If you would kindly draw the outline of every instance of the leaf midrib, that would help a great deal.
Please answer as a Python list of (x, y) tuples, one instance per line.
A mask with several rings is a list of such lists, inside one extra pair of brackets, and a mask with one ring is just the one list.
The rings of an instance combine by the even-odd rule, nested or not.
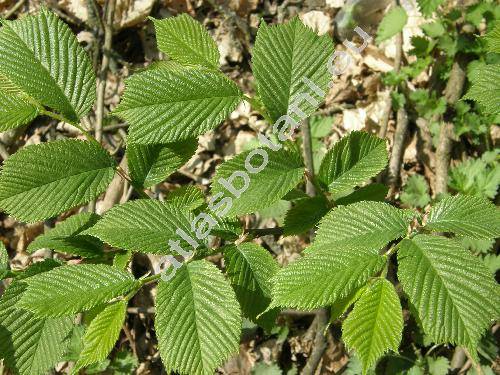
[[(26, 48), (29, 52), (35, 62), (36, 62), (40, 65), (47, 74), (50, 80), (54, 85), (57, 89), (59, 94), (62, 94), (62, 96), (58, 95), (62, 100), (64, 105), (73, 113), (70, 114), (74, 115), (74, 119), (78, 119), (79, 117), (74, 108), (72, 104), (67, 97), (66, 94), (58, 84), (56, 80), (52, 76), (46, 66), (41, 61), (37, 59), (34, 53), (27, 44), (8, 23), (4, 23), (3, 26), (11, 30), (13, 34), (17, 37)], [(47, 29), (49, 35), (51, 31)]]
[(467, 324), (463, 320), (461, 314), (456, 305), (454, 298), (450, 292), (447, 284), (444, 280), (441, 275), (438, 271), (434, 264), (433, 259), (426, 254), (423, 248), (413, 241), (411, 242), (420, 250), (421, 256), (425, 258), (428, 262), (436, 276), (436, 277), (444, 288), (447, 296), (452, 303), (452, 307), (458, 317), (458, 319), (461, 323), (463, 327), (464, 331), (468, 337), (469, 341), (472, 337), (467, 328)]

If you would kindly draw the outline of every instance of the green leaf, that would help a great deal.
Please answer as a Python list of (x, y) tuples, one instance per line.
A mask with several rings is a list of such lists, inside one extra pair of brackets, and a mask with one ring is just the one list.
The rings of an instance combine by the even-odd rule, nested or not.
[(320, 224), (315, 243), (320, 244), (325, 244), (333, 247), (344, 244), (360, 247), (379, 250), (389, 242), (404, 236), (407, 232), (410, 224), (415, 214), (413, 212), (399, 209), (385, 203), (379, 202), (360, 202), (345, 206), (341, 206), (333, 209), (324, 217)]
[(328, 151), (320, 167), (318, 178), (328, 188), (331, 193), (336, 194), (348, 191), (353, 188), (362, 184), (379, 173), (387, 165), (388, 159), (385, 140), (384, 140), (365, 132), (352, 132), (335, 144), (333, 148)]
[(89, 235), (82, 235), (81, 232), (93, 226), (100, 218), (100, 216), (92, 213), (81, 213), (72, 216), (64, 221), (57, 224), (55, 228), (51, 229), (46, 233), (37, 237), (34, 241), (29, 244), (27, 251), (31, 253), (37, 250), (44, 248), (52, 249), (57, 251), (89, 258), (97, 257), (103, 254), (103, 245), (101, 241)]
[(3, 242), (0, 241), (0, 280), (2, 280), (9, 272), (9, 258), (7, 250)]
[(77, 121), (88, 112), (94, 103), (96, 94), (95, 77), (90, 60), (67, 25), (54, 14), (43, 7), (37, 15), (28, 15), (16, 21), (2, 21), (3, 26), (0, 30), (0, 73), (4, 75), (18, 87), (42, 104), (58, 111), (71, 121)]
[(398, 277), (405, 292), (416, 309), (425, 333), (436, 343), (448, 343), (464, 346), (474, 355), (480, 338), (497, 314), (496, 309), (493, 304), (496, 300), (495, 283), (488, 269), (474, 256), (460, 246), (458, 242), (440, 236), (422, 235), (417, 235), (412, 240), (406, 239), (402, 241), (398, 253)]
[(127, 306), (127, 301), (119, 301), (109, 305), (92, 320), (83, 337), (83, 349), (75, 366), (78, 370), (91, 364), (99, 362), (107, 358), (119, 337), (125, 318)]
[(269, 252), (263, 248), (253, 243), (243, 243), (237, 246), (228, 246), (224, 251), (224, 257), (226, 268), (226, 272), (230, 280), (244, 315), (253, 321), (269, 329), (273, 327), (276, 314), (267, 317), (264, 315), (261, 319), (257, 319), (258, 315), (265, 311), (271, 301), (271, 279), (280, 268)]
[(197, 146), (197, 139), (190, 139), (180, 142), (168, 144), (149, 144), (145, 145), (128, 143), (126, 152), (130, 176), (134, 185), (141, 187), (148, 188), (165, 180), (171, 174), (183, 165), (192, 157), (196, 150)]
[(475, 101), (479, 103), (485, 107), (485, 111), (490, 114), (496, 115), (500, 114), (500, 107), (498, 103), (500, 99), (500, 69), (498, 64), (493, 64), (491, 65), (484, 65), (478, 66), (475, 70), (474, 77), (471, 88), (463, 98)]
[(392, 284), (388, 281), (384, 279), (378, 279), (373, 284), (369, 285), (356, 303), (353, 310), (349, 315), (342, 327), (343, 333), (343, 339), (348, 347), (356, 351), (363, 364), (363, 373), (373, 366), (383, 354), (390, 350), (398, 353), (398, 348), (402, 338), (403, 322), (403, 317), (401, 305), (397, 294)]
[(391, 38), (402, 31), (408, 20), (408, 16), (405, 10), (399, 6), (394, 7), (385, 15), (380, 24), (377, 31), (376, 44), (380, 43)]
[(217, 46), (206, 30), (203, 25), (185, 13), (176, 17), (167, 18), (162, 20), (152, 19), (155, 27), (158, 47), (159, 50), (165, 53), (173, 60), (184, 65), (201, 65), (216, 69), (218, 68), (220, 55)]
[(493, 29), (487, 33), (483, 38), (487, 41), (488, 51), (494, 53), (500, 53), (500, 21), (497, 21), (494, 25)]
[(431, 16), (433, 12), (437, 10), (438, 6), (442, 4), (444, 0), (417, 0), (418, 5), (421, 12), (424, 16), (429, 17)]
[(385, 263), (385, 258), (379, 256), (377, 250), (369, 250), (346, 246), (329, 246), (313, 244), (310, 248), (306, 250), (306, 255), (279, 271), (273, 279), (272, 302), (270, 307), (285, 307), (309, 310), (331, 305), (348, 296), (355, 290), (366, 283), (370, 277), (381, 270)]
[(15, 281), (7, 288), (0, 301), (0, 357), (4, 359), (5, 365), (18, 375), (44, 375), (60, 361), (69, 344), (68, 338), (73, 326), (73, 318), (68, 317), (60, 318), (37, 318), (30, 312), (20, 308), (17, 304), (28, 286), (25, 281)]
[(361, 296), (364, 292), (367, 286), (366, 285), (358, 289), (354, 289), (349, 295), (338, 300), (331, 306), (330, 313), (330, 324), (333, 324), (337, 319), (341, 318), (344, 313), (348, 310), (350, 306), (356, 302)]
[(118, 205), (107, 211), (103, 218), (85, 233), (96, 237), (114, 247), (132, 251), (160, 254), (171, 254), (169, 240), (177, 240), (182, 238), (175, 232), (178, 228), (191, 235), (191, 225), (194, 215), (186, 209), (182, 208), (175, 204), (166, 203), (155, 200), (135, 200)]
[(353, 193), (338, 199), (334, 202), (338, 205), (347, 205), (363, 201), (378, 201), (383, 202), (389, 191), (389, 187), (382, 184), (373, 183), (355, 190)]
[(114, 175), (115, 161), (102, 147), (95, 143), (71, 139), (24, 147), (5, 161), (0, 176), (0, 208), (19, 220), (27, 222), (33, 222), (43, 220), (57, 215), (69, 209), (88, 202), (104, 192)]
[(195, 186), (191, 185), (185, 185), (173, 191), (169, 192), (166, 198), (166, 202), (178, 205), (178, 206), (183, 207), (189, 210), (194, 210), (202, 206), (205, 202), (205, 197), (201, 189)]
[[(305, 170), (301, 156), (294, 152), (285, 150), (273, 151), (266, 148), (258, 149), (268, 156), (268, 163), (264, 166), (262, 154), (251, 158), (251, 165), (256, 168), (263, 165), (263, 169), (255, 174), (247, 172), (245, 160), (253, 151), (246, 151), (221, 164), (217, 169), (212, 186), (212, 196), (219, 193), (231, 198), (232, 204), (225, 216), (233, 216), (256, 212), (272, 205), (278, 201), (296, 186), (302, 178)], [(227, 180), (236, 192), (241, 192), (241, 196), (235, 196), (223, 186), (221, 179)], [(231, 177), (233, 173), (242, 172), (248, 179), (248, 186), (245, 190), (244, 177)]]
[(113, 113), (129, 123), (129, 143), (170, 143), (182, 140), (190, 139), (214, 129), (235, 109), (242, 98), (242, 93), (236, 85), (221, 73), (201, 68), (181, 68), (160, 67), (135, 74), (126, 80), (126, 90), (120, 103)]
[(191, 262), (178, 269), (174, 278), (168, 282), (160, 281), (157, 294), (155, 327), (161, 356), (167, 372), (178, 372), (182, 374), (213, 374), (214, 370), (232, 355), (238, 352), (241, 327), (242, 322), (238, 303), (233, 290), (221, 273), (214, 265), (203, 260)]
[(333, 126), (334, 117), (328, 116), (313, 116), (309, 119), (311, 132), (311, 137), (320, 139), (326, 137), (332, 132)]
[(313, 228), (330, 209), (329, 203), (324, 196), (316, 196), (318, 197), (306, 198), (295, 201), (295, 205), (286, 213), (284, 224), (284, 234), (285, 236), (301, 234)]
[(0, 87), (0, 132), (15, 128), (30, 122), (38, 115), (38, 108), (19, 95), (7, 92)]
[(439, 357), (435, 358), (429, 357), (427, 358), (429, 369), (429, 371), (430, 375), (446, 375), (448, 374), (448, 370), (450, 366), (450, 361), (445, 357)]
[(421, 208), (425, 207), (429, 203), (431, 199), (429, 193), (429, 187), (423, 175), (415, 174), (408, 178), (400, 198), (402, 203), (410, 207), (417, 207)]
[[(296, 121), (304, 118), (297, 115), (297, 111), (292, 109), (292, 105), (300, 94), (310, 94), (317, 102), (316, 106), (305, 100), (301, 100), (298, 106), (304, 113), (306, 117), (314, 112), (326, 95), (331, 76), (328, 70), (328, 62), (333, 53), (333, 45), (330, 37), (326, 35), (320, 37), (302, 23), (299, 18), (295, 17), (287, 23), (273, 26), (268, 26), (263, 20), (258, 31), (252, 58), (252, 68), (256, 81), (258, 94), (274, 122), (283, 115), (289, 115)], [(320, 96), (303, 81), (304, 76), (322, 91)]]
[(500, 236), (500, 212), (497, 207), (488, 200), (474, 196), (456, 195), (457, 196), (447, 197), (442, 200), (432, 207), (429, 213), (425, 227), (434, 231), (450, 232), (476, 239), (488, 239), (495, 238)]
[(50, 271), (37, 275), (25, 280), (29, 287), (19, 302), (19, 306), (30, 311), (41, 317), (53, 317), (73, 315), (78, 312), (88, 310), (97, 305), (108, 301), (127, 292), (137, 286), (137, 282), (130, 273), (123, 271), (111, 266), (102, 264), (84, 264), (82, 265), (58, 267)]

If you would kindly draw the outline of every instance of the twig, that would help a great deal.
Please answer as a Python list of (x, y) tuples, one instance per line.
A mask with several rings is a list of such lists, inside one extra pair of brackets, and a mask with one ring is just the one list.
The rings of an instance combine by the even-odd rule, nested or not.
[(103, 132), (107, 132), (119, 129), (128, 128), (129, 125), (125, 123), (119, 123), (121, 124), (116, 124), (104, 126), (103, 128)]
[[(448, 190), (448, 173), (454, 136), (453, 124), (449, 122), (445, 122), (441, 127), (439, 137), (439, 142), (436, 151), (436, 176), (434, 190), (434, 195), (446, 194)], [(454, 63), (444, 93), (445, 98), (448, 106), (451, 107), (458, 101), (462, 94), (466, 76), (466, 62), (463, 57), (459, 56)]]
[(303, 145), (304, 151), (304, 156), (306, 168), (310, 177), (307, 182), (306, 190), (308, 195), (312, 196), (316, 196), (316, 188), (314, 185), (314, 163), (312, 147), (312, 140), (310, 128), (308, 120), (305, 120), (302, 124)]
[[(379, 135), (380, 138), (385, 138), (387, 133), (388, 123), (390, 116), (392, 112), (392, 98), (391, 94), (394, 88), (391, 88), (388, 93), (385, 103), (385, 107), (380, 124)], [(396, 35), (395, 45), (396, 51), (394, 61), (394, 73), (398, 73), (401, 67), (403, 52), (403, 37), (401, 32)], [(398, 6), (399, 1), (394, 0), (392, 4), (392, 8)]]
[(259, 228), (255, 229), (249, 228), (251, 229), (246, 229), (246, 232), (250, 234), (251, 236), (256, 237), (260, 237), (268, 235), (278, 235), (278, 236), (283, 234), (283, 228), (279, 227), (275, 227), (277, 228)]
[(96, 112), (95, 137), (98, 142), (102, 142), (102, 137), (104, 113), (104, 107), (105, 91), (110, 59), (110, 52), (112, 48), (113, 26), (115, 7), (115, 0), (108, 0), (106, 3), (106, 17), (104, 27), (104, 44), (102, 50), (102, 61), (99, 74), (97, 90)]
[[(312, 325), (315, 325), (316, 332), (310, 356), (302, 372), (302, 375), (314, 375), (327, 346), (327, 340), (325, 335), (325, 331), (328, 326), (329, 320), (329, 311), (323, 308), (318, 310)], [(304, 121), (302, 124), (302, 129), (304, 153), (304, 161), (310, 177), (306, 187), (306, 191), (309, 196), (315, 196), (317, 192), (316, 186), (314, 184), (314, 166), (312, 146), (312, 140), (310, 128), (308, 121)], [(310, 237), (312, 238), (315, 234), (311, 232)]]
[(8, 19), (15, 13), (24, 5), (25, 1), (26, 0), (20, 0), (8, 11), (7, 11), (3, 18), (6, 19)]
[(395, 191), (399, 184), (400, 180), (400, 173), (404, 155), (406, 135), (407, 135), (409, 122), (407, 113), (405, 108), (400, 108), (397, 113), (397, 123), (389, 165), (387, 181), (390, 187), (390, 196), (394, 195)]
[(316, 329), (316, 334), (313, 342), (313, 346), (310, 357), (309, 357), (305, 366), (301, 374), (304, 375), (312, 375), (316, 373), (316, 370), (327, 347), (327, 341), (325, 336), (324, 331), (328, 324), (329, 320), (328, 312), (326, 309), (322, 309), (317, 312), (315, 319)]

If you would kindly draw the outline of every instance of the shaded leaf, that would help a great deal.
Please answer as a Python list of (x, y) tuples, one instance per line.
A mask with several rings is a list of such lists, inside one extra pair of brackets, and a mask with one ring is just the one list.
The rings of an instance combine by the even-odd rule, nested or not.
[(100, 216), (92, 213), (81, 213), (72, 216), (62, 222), (56, 224), (55, 228), (51, 229), (47, 232), (37, 237), (27, 248), (28, 252), (32, 252), (44, 248), (52, 249), (56, 251), (68, 253), (90, 258), (102, 255), (103, 251), (103, 246), (101, 241), (89, 235), (84, 235), (80, 233), (93, 226), (100, 218)]
[(137, 144), (128, 144), (126, 152), (128, 165), (131, 179), (133, 184), (139, 187), (148, 188), (165, 180), (171, 174), (183, 165), (192, 157), (196, 150), (197, 146), (197, 139), (189, 139), (181, 142), (166, 144), (149, 144), (145, 145)]
[(229, 278), (245, 316), (268, 329), (272, 328), (277, 314), (276, 313), (257, 319), (257, 316), (263, 312), (268, 306), (271, 300), (271, 279), (280, 268), (269, 252), (263, 248), (253, 243), (243, 243), (237, 246), (228, 246), (224, 251), (224, 257), (226, 268), (226, 272)]

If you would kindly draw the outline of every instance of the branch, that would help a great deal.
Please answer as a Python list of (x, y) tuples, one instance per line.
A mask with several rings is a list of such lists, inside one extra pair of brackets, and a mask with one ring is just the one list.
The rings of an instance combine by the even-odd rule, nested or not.
[[(388, 97), (385, 102), (385, 109), (383, 113), (380, 125), (379, 134), (378, 134), (380, 138), (385, 138), (387, 133), (388, 122), (392, 111), (392, 99), (391, 94), (394, 88), (390, 88), (388, 93)], [(401, 67), (403, 52), (403, 38), (402, 33), (398, 33), (395, 40), (396, 52), (394, 60), (394, 73), (398, 73)], [(398, 5), (398, 1), (393, 1), (392, 8), (396, 7)]]
[(104, 113), (104, 107), (105, 91), (110, 59), (110, 52), (112, 48), (113, 26), (115, 7), (115, 0), (108, 0), (106, 3), (106, 16), (104, 28), (104, 44), (102, 50), (102, 61), (98, 78), (96, 112), (95, 135), (96, 140), (101, 144), (102, 138), (103, 123)]
[[(325, 309), (319, 309), (311, 326), (315, 326), (316, 332), (310, 356), (302, 372), (302, 375), (311, 375), (315, 374), (316, 370), (327, 347), (327, 340), (325, 334), (329, 321), (329, 312)], [(317, 194), (316, 188), (312, 181), (314, 181), (314, 163), (312, 147), (312, 138), (309, 123), (307, 120), (302, 123), (302, 129), (304, 153), (304, 160), (310, 177), (307, 183), (306, 188), (307, 194), (313, 197)], [(314, 233), (311, 233), (310, 238), (314, 237)]]
[[(436, 151), (436, 176), (434, 190), (434, 195), (446, 194), (448, 190), (448, 173), (454, 136), (454, 128), (453, 124), (449, 122), (445, 122), (441, 127), (439, 137), (439, 142)], [(444, 91), (444, 96), (449, 107), (451, 107), (458, 101), (462, 94), (466, 77), (466, 62), (464, 58), (460, 56), (455, 60), (452, 68), (448, 82)]]

